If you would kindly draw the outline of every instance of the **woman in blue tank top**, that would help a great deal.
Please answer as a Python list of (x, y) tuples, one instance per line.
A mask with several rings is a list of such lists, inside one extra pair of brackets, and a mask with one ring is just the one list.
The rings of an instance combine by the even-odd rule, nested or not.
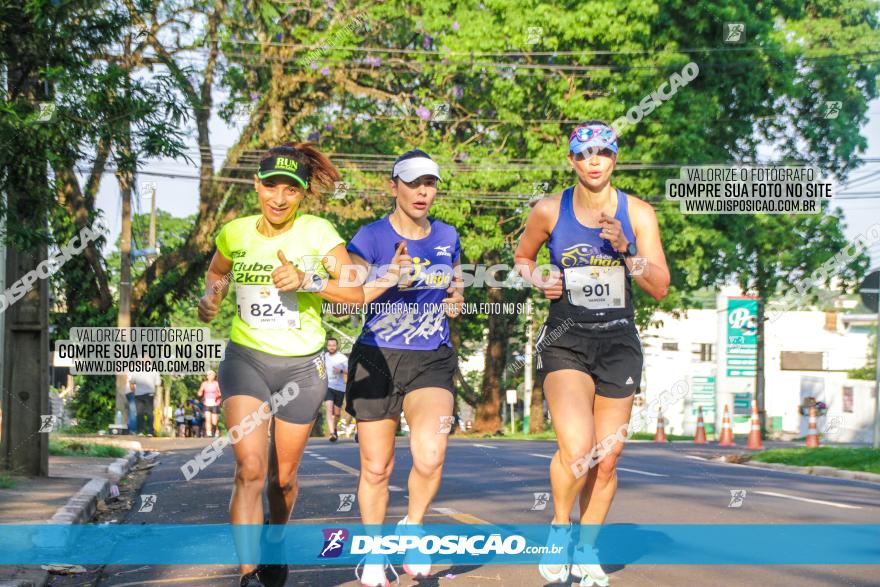
[[(389, 188), (397, 205), (391, 214), (360, 228), (347, 247), (353, 260), (372, 273), (364, 287), (366, 313), (364, 327), (350, 354), (346, 392), (347, 411), (357, 420), (361, 466), (358, 494), (362, 522), (371, 525), (384, 523), (389, 494), (389, 478), (394, 465), (395, 435), (402, 411), (410, 428), (410, 449), (413, 465), (407, 482), (410, 491), (406, 516), (398, 524), (399, 534), (424, 535), (421, 525), (440, 484), (448, 434), (451, 430), (455, 388), (452, 381), (458, 362), (450, 340), (448, 319), (461, 311), (460, 244), (457, 229), (428, 215), (436, 194), (440, 171), (438, 165), (422, 150), (412, 150), (400, 156), (391, 170)], [(388, 586), (386, 570), (392, 570), (385, 555), (367, 555), (355, 572), (361, 585), (372, 587)], [(412, 577), (427, 577), (431, 571), (431, 558), (410, 549), (404, 556), (403, 570)]]
[[(632, 280), (658, 301), (666, 296), (670, 279), (654, 210), (649, 204), (610, 185), (618, 151), (616, 133), (602, 121), (588, 121), (574, 130), (569, 139), (569, 161), (577, 177), (576, 185), (538, 202), (530, 214), (515, 255), (518, 270), (551, 300), (549, 316), (537, 338), (538, 370), (557, 436), (558, 448), (550, 467), (554, 514), (548, 542), (574, 547), (561, 556), (543, 558), (539, 567), (542, 577), (549, 582), (565, 582), (571, 575), (582, 578), (582, 584), (608, 585), (608, 578), (600, 565), (595, 547), (595, 528), (604, 522), (617, 488), (616, 461), (622, 450), (635, 395), (640, 383), (643, 359), (641, 345), (633, 319)], [(535, 274), (537, 252), (547, 242), (554, 274), (547, 280)], [(570, 512), (577, 497), (581, 506), (579, 524), (585, 525), (579, 536), (570, 523)]]

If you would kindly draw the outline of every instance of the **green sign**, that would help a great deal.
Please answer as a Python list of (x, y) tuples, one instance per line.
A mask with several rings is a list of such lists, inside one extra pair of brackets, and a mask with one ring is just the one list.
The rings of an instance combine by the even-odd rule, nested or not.
[(751, 415), (751, 408), (752, 394), (749, 392), (739, 392), (734, 394), (734, 409), (733, 411), (734, 415)]
[(702, 408), (706, 429), (709, 434), (713, 432), (713, 422), (715, 417), (716, 405), (716, 378), (713, 376), (691, 376), (691, 382), (692, 396), (693, 400), (692, 415), (696, 416), (698, 407)]
[(757, 299), (733, 298), (728, 300), (726, 360), (728, 377), (754, 377), (756, 373), (757, 355)]

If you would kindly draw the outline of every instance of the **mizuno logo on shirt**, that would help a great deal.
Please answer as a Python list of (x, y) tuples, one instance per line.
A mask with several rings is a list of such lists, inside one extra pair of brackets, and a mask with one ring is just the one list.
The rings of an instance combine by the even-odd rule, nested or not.
[(444, 256), (451, 257), (451, 253), (448, 250), (451, 245), (448, 245), (444, 246), (437, 246), (433, 247), (437, 250), (437, 256)]

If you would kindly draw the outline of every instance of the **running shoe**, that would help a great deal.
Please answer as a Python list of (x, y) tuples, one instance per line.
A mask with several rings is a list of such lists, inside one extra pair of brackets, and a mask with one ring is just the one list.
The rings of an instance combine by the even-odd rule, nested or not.
[(335, 432), (330, 435), (329, 440), (331, 442), (335, 442), (338, 440), (338, 436), (336, 432)]
[(244, 575), (240, 579), (240, 587), (266, 587), (264, 583), (259, 580), (258, 575), (258, 568)]
[(573, 563), (571, 567), (571, 576), (581, 578), (580, 585), (586, 587), (607, 587), (609, 583), (609, 577), (603, 570), (599, 562), (597, 550), (590, 546), (579, 546), (574, 550)]
[(283, 587), (286, 583), (289, 572), (287, 564), (263, 564), (258, 566), (256, 571), (259, 578), (266, 587)]
[(572, 526), (570, 523), (566, 525), (559, 525), (551, 524), (551, 529), (547, 541), (547, 546), (554, 546), (565, 545), (565, 555), (546, 553), (542, 556), (538, 569), (541, 576), (547, 581), (551, 583), (562, 583), (568, 580), (570, 572), (570, 564), (564, 561), (570, 560), (568, 556), (571, 540)]
[[(431, 560), (429, 555), (421, 553), (418, 550), (408, 549), (404, 556), (403, 569), (408, 576), (415, 577), (426, 577), (430, 575), (431, 571)], [(408, 518), (404, 517), (401, 521), (397, 523), (397, 534), (415, 535), (420, 537), (426, 535), (421, 525), (408, 524)], [(405, 525), (408, 528), (400, 528)]]
[(399, 585), (399, 576), (393, 566), (388, 561), (387, 557), (380, 555), (366, 555), (357, 565), (355, 571), (356, 576), (362, 586), (371, 587), (391, 587), (386, 572), (386, 568), (390, 568), (395, 578), (395, 583)]

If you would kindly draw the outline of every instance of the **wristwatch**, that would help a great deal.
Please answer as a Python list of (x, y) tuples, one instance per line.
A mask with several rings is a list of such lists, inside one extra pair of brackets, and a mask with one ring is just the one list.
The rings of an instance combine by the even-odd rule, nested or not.
[(626, 257), (631, 257), (637, 255), (637, 247), (635, 242), (629, 242), (625, 250), (621, 254)]
[(308, 292), (322, 292), (326, 285), (326, 280), (318, 274), (314, 273), (311, 276), (311, 280), (306, 279), (307, 283), (303, 285), (302, 290)]

